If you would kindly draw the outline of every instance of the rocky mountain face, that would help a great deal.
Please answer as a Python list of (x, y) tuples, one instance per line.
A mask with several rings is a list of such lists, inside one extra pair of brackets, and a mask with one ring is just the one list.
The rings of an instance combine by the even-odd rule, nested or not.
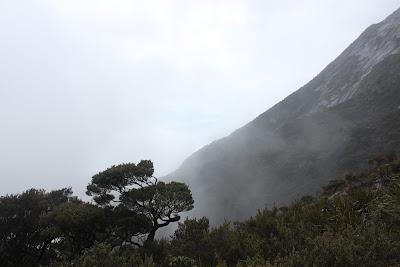
[(268, 206), (285, 204), (304, 194), (315, 194), (330, 180), (342, 175), (348, 171), (356, 171), (365, 167), (368, 159), (379, 153), (400, 149), (400, 9), (382, 22), (371, 26), (334, 61), (309, 83), (255, 119), (226, 138), (216, 141), (193, 154), (170, 176), (190, 184), (195, 200), (194, 216), (208, 216), (213, 223), (221, 223), (224, 219), (240, 220), (252, 215), (259, 209)]

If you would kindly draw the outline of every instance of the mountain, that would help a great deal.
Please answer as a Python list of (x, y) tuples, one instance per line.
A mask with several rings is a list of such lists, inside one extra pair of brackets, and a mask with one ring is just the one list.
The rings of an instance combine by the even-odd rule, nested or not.
[(369, 159), (377, 154), (400, 148), (400, 9), (382, 22), (371, 26), (335, 60), (310, 82), (252, 121), (229, 136), (214, 142), (196, 152), (183, 162), (180, 168), (169, 176), (189, 183), (195, 199), (195, 215), (209, 217), (213, 223), (220, 223), (225, 219), (240, 220), (252, 215), (259, 209), (268, 206), (285, 204), (304, 194), (316, 194), (333, 177), (342, 176), (349, 170), (355, 171), (365, 168)]

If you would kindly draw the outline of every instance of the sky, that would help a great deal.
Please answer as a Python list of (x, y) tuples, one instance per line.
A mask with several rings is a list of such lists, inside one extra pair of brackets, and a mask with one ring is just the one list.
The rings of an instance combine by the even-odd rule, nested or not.
[(87, 185), (94, 174), (114, 164), (151, 159), (155, 164), (157, 176), (165, 175), (179, 167), (184, 159), (203, 146), (230, 133), (247, 123), (313, 78), (369, 26), (380, 21), (400, 7), (400, 0), (218, 0), (189, 1), (185, 0), (113, 0), (24, 0), (18, 1), (0, 0), (0, 194), (17, 193), (33, 187), (48, 190), (71, 186), (78, 195), (83, 195)]

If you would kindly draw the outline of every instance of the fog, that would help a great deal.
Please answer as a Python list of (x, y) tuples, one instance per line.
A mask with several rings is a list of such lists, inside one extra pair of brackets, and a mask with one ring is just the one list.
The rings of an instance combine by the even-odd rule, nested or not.
[(176, 169), (184, 159), (203, 146), (234, 131), (309, 81), (355, 39), (369, 25), (380, 21), (400, 6), (400, 0), (319, 1), (315, 0), (293, 1), (111, 1), (92, 0), (84, 1), (0, 1), (0, 194), (19, 192), (32, 187), (50, 189), (71, 186), (77, 194), (82, 195), (91, 176), (113, 164), (151, 159), (155, 162), (157, 175), (162, 176)]

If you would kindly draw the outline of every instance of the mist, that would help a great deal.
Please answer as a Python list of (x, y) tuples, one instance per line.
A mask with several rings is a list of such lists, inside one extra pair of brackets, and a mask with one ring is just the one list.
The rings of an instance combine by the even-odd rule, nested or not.
[(38, 0), (0, 1), (0, 266), (335, 266), (400, 266), (400, 220), (400, 0), (305, 0), (301, 1), (223, 0), (188, 1), (174, 0), (83, 0)]
[(178, 1), (119, 1), (111, 3), (107, 1), (6, 1), (0, 1), (0, 125), (0, 160), (1, 194), (21, 192), (32, 187), (50, 189), (72, 186), (75, 193), (82, 196), (92, 175), (114, 164), (150, 159), (154, 161), (158, 177), (176, 170), (185, 158), (208, 143), (227, 135), (244, 125), (310, 80), (342, 51), (368, 26), (381, 20), (395, 10), (400, 3), (394, 0), (342, 1), (261, 1), (206, 1), (186, 3)]
[(342, 180), (350, 173), (357, 173), (367, 170), (369, 160), (380, 154), (386, 155), (400, 148), (396, 141), (399, 137), (393, 118), (399, 114), (398, 102), (399, 98), (395, 88), (399, 76), (396, 72), (396, 64), (400, 50), (399, 32), (400, 8), (383, 21), (370, 26), (335, 59), (312, 80), (259, 116), (227, 137), (211, 143), (189, 157), (176, 172), (171, 174), (171, 178), (177, 177), (182, 179), (191, 186), (197, 205), (191, 214), (196, 217), (207, 216), (213, 224), (220, 224), (226, 221), (243, 221), (254, 215), (260, 210), (288, 205), (305, 196), (317, 197), (330, 181)]

